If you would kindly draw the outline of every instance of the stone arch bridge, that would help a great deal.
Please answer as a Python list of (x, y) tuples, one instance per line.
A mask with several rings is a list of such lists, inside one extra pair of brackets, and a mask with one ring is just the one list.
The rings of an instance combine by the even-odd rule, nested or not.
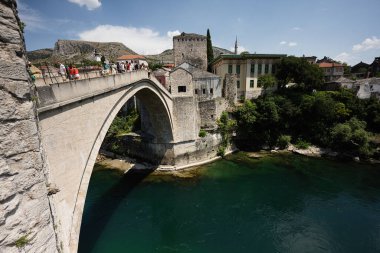
[(141, 113), (143, 130), (153, 136), (151, 143), (159, 146), (159, 152), (166, 163), (172, 165), (189, 162), (188, 160), (175, 159), (192, 152), (199, 131), (196, 102), (193, 97), (173, 97), (157, 80), (148, 78), (148, 72), (142, 70), (127, 73), (47, 85), (37, 85), (38, 100), (39, 133), (40, 133), (50, 187), (60, 190), (51, 196), (54, 220), (54, 224), (58, 224), (57, 229), (58, 240), (62, 242), (64, 252), (77, 252), (81, 220), (87, 191), (92, 171), (99, 149), (111, 123), (118, 112), (129, 99), (136, 96), (144, 109)]

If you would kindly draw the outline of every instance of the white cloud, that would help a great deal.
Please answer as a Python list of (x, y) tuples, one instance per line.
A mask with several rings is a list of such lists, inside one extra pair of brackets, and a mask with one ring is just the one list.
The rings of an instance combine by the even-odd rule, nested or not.
[(299, 27), (293, 27), (292, 30), (296, 31), (300, 31), (303, 30)]
[(101, 5), (101, 4), (100, 0), (68, 0), (69, 2), (77, 4), (81, 6), (82, 8), (82, 6), (86, 6), (88, 10), (93, 10), (100, 7)]
[[(245, 47), (241, 46), (238, 45), (238, 52), (237, 53), (239, 54), (243, 52), (248, 51)], [(230, 47), (230, 51), (233, 52), (235, 51), (235, 47)]]
[(45, 29), (44, 23), (38, 11), (29, 7), (28, 5), (18, 0), (17, 2), (19, 14), (21, 21), (25, 23), (26, 25), (25, 29), (31, 31), (33, 31), (39, 29)]
[(354, 58), (352, 55), (346, 52), (343, 52), (341, 53), (334, 58), (334, 59), (343, 63), (347, 63), (351, 62)]
[(126, 45), (126, 46), (140, 54), (156, 54), (161, 52), (167, 49), (172, 48), (172, 36), (179, 34), (179, 30), (173, 31), (168, 31), (166, 35), (161, 35), (157, 32), (151, 29), (147, 28), (126, 27), (122, 26), (104, 25), (99, 25), (93, 29), (81, 32), (78, 35), (81, 40), (95, 41), (102, 42), (120, 42)]
[(180, 31), (176, 30), (174, 31), (168, 31), (167, 34), (168, 37), (171, 38), (175, 36), (180, 35)]
[(287, 45), (289, 47), (293, 47), (297, 46), (297, 43), (296, 42), (292, 42), (282, 41), (278, 44), (283, 45)]
[(358, 51), (356, 52), (362, 51), (366, 51), (372, 49), (380, 49), (380, 39), (376, 38), (378, 37), (373, 36), (372, 38), (366, 38), (362, 43), (354, 45), (352, 49), (354, 51)]

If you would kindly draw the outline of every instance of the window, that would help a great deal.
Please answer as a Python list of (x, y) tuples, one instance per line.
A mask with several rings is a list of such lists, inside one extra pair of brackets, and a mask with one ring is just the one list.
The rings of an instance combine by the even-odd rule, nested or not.
[(261, 88), (262, 86), (261, 80), (259, 79), (258, 78), (257, 87)]
[(228, 65), (228, 73), (231, 74), (232, 74), (232, 65)]
[(265, 64), (264, 67), (265, 65), (265, 74), (268, 74), (269, 72), (269, 64)]
[(276, 65), (272, 65), (272, 74), (275, 74), (276, 72)]
[(197, 96), (198, 92), (198, 89), (195, 89), (195, 93)]
[(236, 65), (236, 74), (240, 74), (240, 65)]
[(250, 80), (250, 88), (254, 88), (254, 80)]
[(186, 86), (178, 86), (178, 91), (179, 93), (184, 92), (186, 92)]
[(262, 70), (262, 64), (258, 64), (258, 74), (261, 74)]
[(210, 94), (213, 94), (213, 88), (210, 88)]
[(237, 87), (239, 90), (240, 86), (240, 82), (241, 81), (237, 80)]
[(206, 94), (206, 89), (202, 89), (202, 94)]
[(251, 73), (255, 73), (255, 64), (251, 64)]

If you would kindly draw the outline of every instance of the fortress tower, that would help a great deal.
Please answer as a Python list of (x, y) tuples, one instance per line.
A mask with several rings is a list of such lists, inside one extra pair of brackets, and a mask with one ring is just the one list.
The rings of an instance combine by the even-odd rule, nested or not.
[(178, 66), (184, 62), (187, 62), (196, 67), (203, 70), (207, 70), (207, 38), (206, 36), (190, 33), (184, 33), (184, 32), (179, 35), (173, 37), (174, 61), (175, 66)]

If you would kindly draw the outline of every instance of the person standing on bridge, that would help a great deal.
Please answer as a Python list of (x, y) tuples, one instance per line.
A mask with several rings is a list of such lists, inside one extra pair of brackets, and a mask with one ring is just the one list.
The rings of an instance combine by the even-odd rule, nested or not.
[(64, 81), (65, 81), (67, 76), (66, 73), (66, 67), (61, 63), (59, 63), (59, 73), (63, 80)]

